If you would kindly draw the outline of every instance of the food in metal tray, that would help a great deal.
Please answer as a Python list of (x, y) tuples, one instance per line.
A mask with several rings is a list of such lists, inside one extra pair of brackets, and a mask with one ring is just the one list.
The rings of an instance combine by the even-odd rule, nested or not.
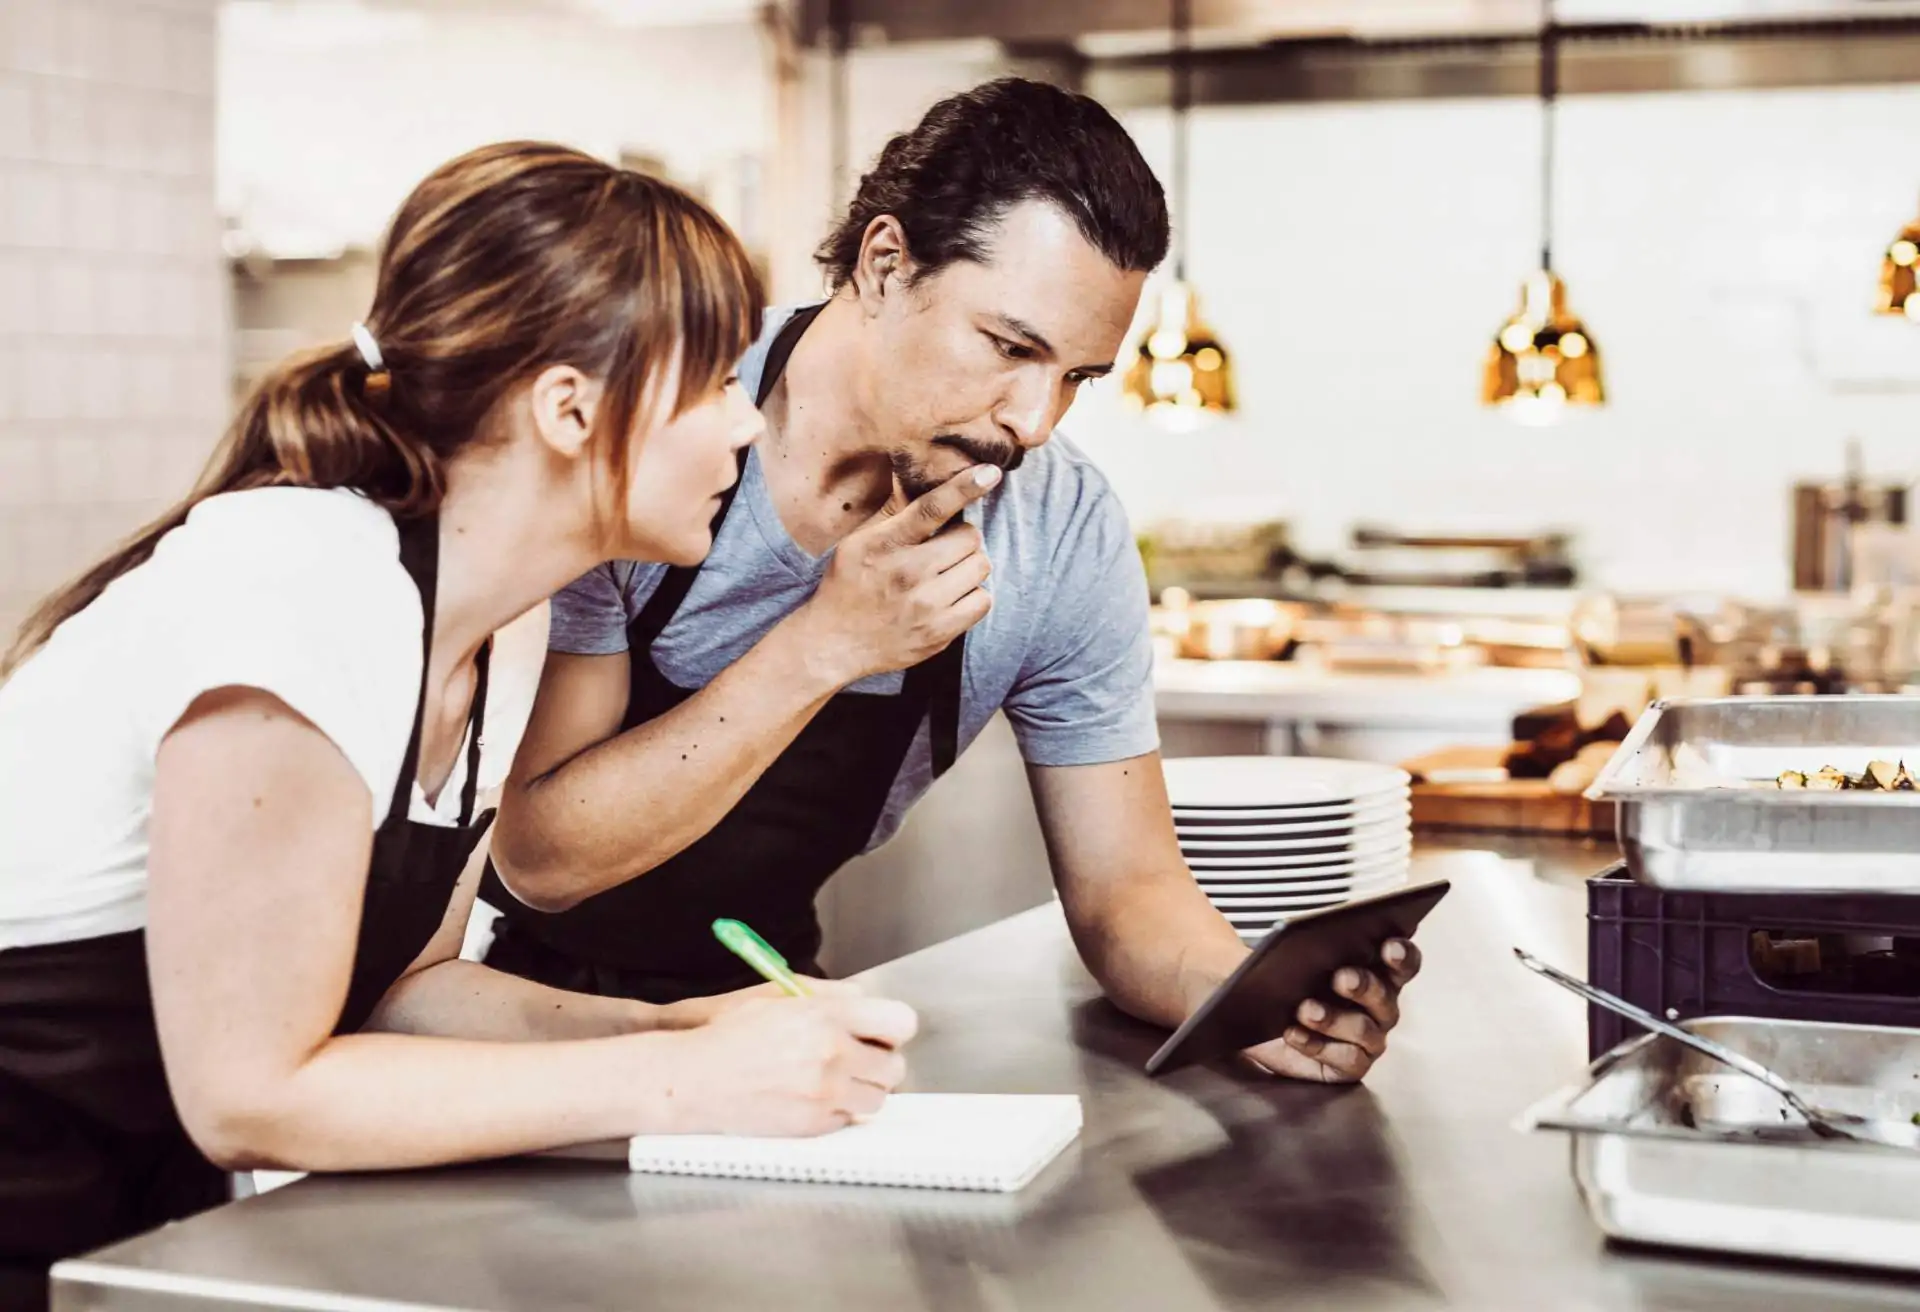
[(1876, 759), (1856, 778), (1830, 765), (1824, 766), (1811, 775), (1791, 769), (1782, 772), (1775, 781), (1776, 787), (1782, 790), (1839, 791), (1883, 791), (1906, 792), (1917, 791), (1915, 781), (1903, 760), (1897, 764)]

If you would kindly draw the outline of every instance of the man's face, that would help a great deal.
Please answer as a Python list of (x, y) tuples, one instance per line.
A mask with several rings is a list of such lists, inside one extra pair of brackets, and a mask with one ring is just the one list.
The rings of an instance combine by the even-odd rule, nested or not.
[(1084, 382), (1110, 373), (1134, 316), (1146, 274), (1120, 270), (1083, 237), (1070, 219), (1050, 204), (1028, 201), (1009, 210), (997, 226), (983, 262), (959, 260), (905, 288), (892, 282), (878, 318), (869, 387), (870, 413), (905, 493), (918, 497), (973, 463), (993, 463), (1012, 470), (1027, 451), (1044, 443)]

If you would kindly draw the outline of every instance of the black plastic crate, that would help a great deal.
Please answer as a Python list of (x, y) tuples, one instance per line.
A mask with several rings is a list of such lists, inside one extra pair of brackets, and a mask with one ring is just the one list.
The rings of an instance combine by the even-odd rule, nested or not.
[[(1920, 1028), (1920, 996), (1903, 996), (1907, 989), (1920, 987), (1920, 895), (1867, 893), (1726, 893), (1665, 890), (1635, 882), (1621, 864), (1589, 880), (1589, 981), (1658, 1015), (1679, 1021), (1705, 1015), (1729, 1015)], [(1828, 960), (1820, 971), (1764, 978), (1755, 959), (1755, 933), (1769, 935), (1768, 956), (1775, 955), (1771, 935), (1805, 936), (1823, 943), (1840, 935), (1895, 939), (1891, 954)], [(1601, 1008), (1589, 1007), (1589, 1049), (1595, 1057), (1640, 1032), (1637, 1026)]]

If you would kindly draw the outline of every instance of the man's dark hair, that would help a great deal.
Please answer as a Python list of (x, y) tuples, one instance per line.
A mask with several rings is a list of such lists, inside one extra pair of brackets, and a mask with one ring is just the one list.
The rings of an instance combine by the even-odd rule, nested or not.
[(1011, 77), (989, 82), (936, 103), (913, 130), (894, 136), (862, 179), (845, 215), (815, 254), (837, 290), (850, 281), (867, 227), (877, 216), (892, 215), (900, 222), (919, 277), (959, 260), (984, 260), (991, 229), (1011, 207), (1031, 199), (1051, 203), (1071, 218), (1085, 238), (1121, 270), (1150, 272), (1165, 258), (1170, 240), (1165, 194), (1128, 134), (1098, 101), (1047, 84)]

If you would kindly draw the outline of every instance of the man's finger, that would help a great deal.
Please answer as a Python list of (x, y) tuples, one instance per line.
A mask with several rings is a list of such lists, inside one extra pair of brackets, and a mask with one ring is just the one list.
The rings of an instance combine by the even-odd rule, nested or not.
[(923, 584), (924, 596), (933, 604), (940, 607), (951, 607), (984, 584), (991, 573), (991, 563), (984, 552), (976, 552)]
[(1318, 1001), (1309, 1001), (1301, 1005), (1297, 1014), (1299, 1025), (1325, 1038), (1356, 1045), (1373, 1057), (1379, 1057), (1387, 1048), (1387, 1030), (1365, 1011), (1343, 1006), (1330, 1007)]
[(1376, 972), (1347, 967), (1336, 972), (1333, 981), (1334, 993), (1362, 1008), (1383, 1028), (1391, 1029), (1399, 1021), (1399, 1009), (1395, 991), (1386, 985)]
[(929, 578), (949, 570), (969, 557), (983, 550), (985, 540), (977, 527), (963, 523), (948, 532), (939, 534), (928, 541), (902, 549), (893, 558), (910, 574), (919, 578)]
[(1387, 971), (1391, 985), (1396, 991), (1406, 985), (1421, 969), (1422, 957), (1417, 947), (1409, 940), (1392, 939), (1383, 945), (1381, 960)]
[(888, 522), (885, 531), (894, 542), (905, 545), (929, 540), (967, 507), (997, 485), (1003, 476), (1003, 471), (995, 465), (977, 465), (956, 475), (940, 486), (916, 499)]
[(1356, 1082), (1364, 1078), (1372, 1064), (1372, 1057), (1358, 1046), (1329, 1039), (1297, 1025), (1287, 1031), (1285, 1041), (1289, 1047), (1318, 1063), (1324, 1078), (1339, 1082)]

